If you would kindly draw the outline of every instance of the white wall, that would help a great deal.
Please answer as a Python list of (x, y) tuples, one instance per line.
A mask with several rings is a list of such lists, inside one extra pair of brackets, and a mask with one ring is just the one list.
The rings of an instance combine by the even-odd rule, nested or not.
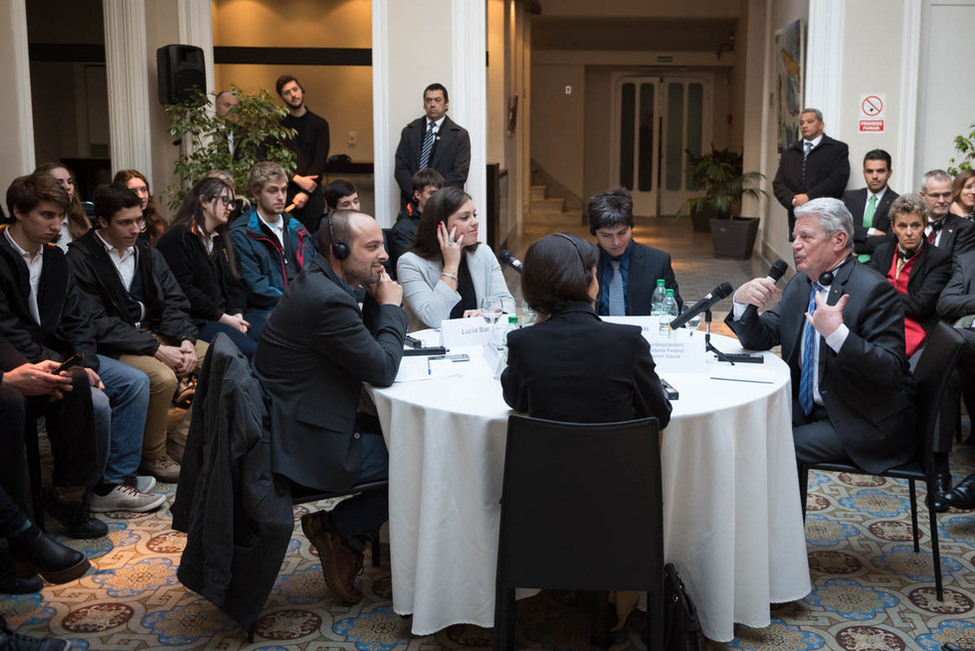
[(923, 7), (915, 166), (913, 177), (914, 190), (919, 190), (920, 175), (927, 170), (948, 167), (948, 161), (954, 154), (953, 139), (958, 135), (970, 132), (970, 126), (975, 120), (975, 86), (972, 82), (971, 68), (973, 36), (975, 32), (975, 0), (924, 0)]

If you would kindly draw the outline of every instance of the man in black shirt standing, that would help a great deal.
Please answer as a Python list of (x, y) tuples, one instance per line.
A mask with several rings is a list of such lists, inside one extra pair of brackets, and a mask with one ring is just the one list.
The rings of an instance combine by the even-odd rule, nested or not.
[(329, 126), (325, 119), (307, 109), (304, 103), (304, 89), (293, 75), (281, 75), (276, 82), (276, 90), (290, 113), (282, 119), (283, 126), (295, 129), (298, 133), (290, 145), (296, 156), (296, 169), (288, 184), (287, 202), (295, 206), (293, 213), (310, 232), (314, 232), (325, 206), (320, 183), (330, 148)]

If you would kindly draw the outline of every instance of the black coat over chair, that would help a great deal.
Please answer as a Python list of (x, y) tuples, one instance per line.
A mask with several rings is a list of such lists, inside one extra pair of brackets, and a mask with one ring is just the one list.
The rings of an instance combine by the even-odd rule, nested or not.
[[(936, 469), (933, 462), (934, 443), (939, 432), (944, 411), (941, 407), (948, 383), (958, 359), (963, 341), (962, 335), (947, 323), (939, 322), (929, 337), (914, 373), (917, 387), (917, 447), (914, 457), (906, 463), (877, 474), (879, 476), (909, 480), (909, 485), (915, 553), (919, 551), (917, 506), (915, 481), (926, 482), (928, 496), (933, 495), (936, 477)], [(810, 469), (861, 474), (871, 474), (851, 463), (823, 463), (806, 465), (799, 463), (799, 474), (802, 509), (805, 516), (808, 473)], [(943, 600), (942, 575), (937, 526), (937, 513), (931, 508), (930, 499), (928, 505), (932, 549), (937, 597), (939, 601)]]
[(647, 591), (650, 649), (659, 649), (663, 646), (663, 536), (659, 424), (656, 417), (617, 423), (587, 424), (561, 423), (512, 414), (508, 423), (497, 570), (494, 650), (514, 648), (515, 588)]

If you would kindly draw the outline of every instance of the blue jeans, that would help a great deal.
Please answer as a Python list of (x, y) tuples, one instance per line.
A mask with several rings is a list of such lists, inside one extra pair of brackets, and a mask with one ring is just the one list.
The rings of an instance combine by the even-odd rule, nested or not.
[(122, 483), (134, 476), (141, 459), (142, 440), (149, 400), (149, 379), (145, 373), (129, 365), (102, 355), (98, 355), (99, 365), (98, 373), (105, 387), (104, 391), (92, 388), (95, 428), (98, 440), (108, 440), (107, 458), (101, 460), (103, 471), (102, 481), (114, 484)]
[[(388, 518), (388, 491), (382, 490), (364, 493), (340, 502), (331, 513), (332, 522), (344, 540), (357, 549), (361, 549), (364, 537), (379, 528)], [(358, 483), (388, 478), (389, 455), (382, 434), (361, 434), (362, 446), (362, 459)]]
[(198, 338), (208, 343), (212, 342), (213, 338), (219, 333), (223, 333), (229, 336), (233, 342), (244, 356), (251, 360), (256, 350), (256, 340), (238, 330), (217, 321), (207, 321), (202, 328), (199, 329)]
[(259, 341), (261, 334), (268, 319), (273, 310), (267, 309), (249, 308), (244, 315), (245, 320), (250, 323), (250, 327), (247, 336), (255, 342)]

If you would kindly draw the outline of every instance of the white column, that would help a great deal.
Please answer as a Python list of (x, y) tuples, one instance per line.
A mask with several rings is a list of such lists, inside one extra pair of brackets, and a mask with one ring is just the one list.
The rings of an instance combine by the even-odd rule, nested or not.
[(26, 12), (25, 0), (0, 0), (0, 83), (5, 90), (0, 100), (0, 122), (4, 125), (0, 132), (0, 150), (4, 153), (0, 159), (0, 177), (5, 184), (16, 177), (32, 171), (35, 166), (35, 155)]
[(396, 130), (391, 123), (389, 81), (388, 14), (388, 0), (372, 0), (372, 62), (373, 100), (375, 216), (382, 226), (387, 227), (391, 225), (399, 206), (399, 192), (393, 176), (395, 147), (398, 143)]
[(818, 108), (823, 112), (826, 131), (833, 138), (842, 139), (842, 123), (840, 113), (842, 95), (844, 11), (843, 0), (809, 0), (808, 44), (806, 52), (806, 77), (804, 97), (804, 107)]
[(149, 97), (145, 0), (103, 0), (110, 137), (110, 153), (113, 173), (120, 169), (137, 169), (146, 173), (152, 166), (150, 116), (148, 103), (143, 99)]
[[(473, 198), (475, 206), (483, 213), (486, 209), (486, 176), (487, 122), (486, 17), (487, 8), (484, 0), (453, 0), (452, 40), (451, 45), (453, 64), (453, 72), (450, 92), (453, 99), (451, 106), (452, 119), (467, 129), (471, 139), (471, 158), (470, 169), (465, 189)], [(478, 231), (478, 241), (487, 241), (487, 227)]]
[(901, 76), (900, 115), (897, 136), (899, 159), (895, 164), (900, 171), (904, 180), (896, 179), (903, 192), (912, 192), (919, 189), (918, 182), (919, 173), (914, 168), (919, 96), (919, 78), (921, 42), (921, 4), (912, 0), (906, 0), (902, 3), (903, 13), (903, 26), (901, 38)]
[(201, 48), (204, 54), (206, 70), (206, 87), (208, 93), (214, 91), (214, 68), (213, 31), (211, 3), (198, 0), (178, 0), (179, 43), (185, 45), (193, 45)]

